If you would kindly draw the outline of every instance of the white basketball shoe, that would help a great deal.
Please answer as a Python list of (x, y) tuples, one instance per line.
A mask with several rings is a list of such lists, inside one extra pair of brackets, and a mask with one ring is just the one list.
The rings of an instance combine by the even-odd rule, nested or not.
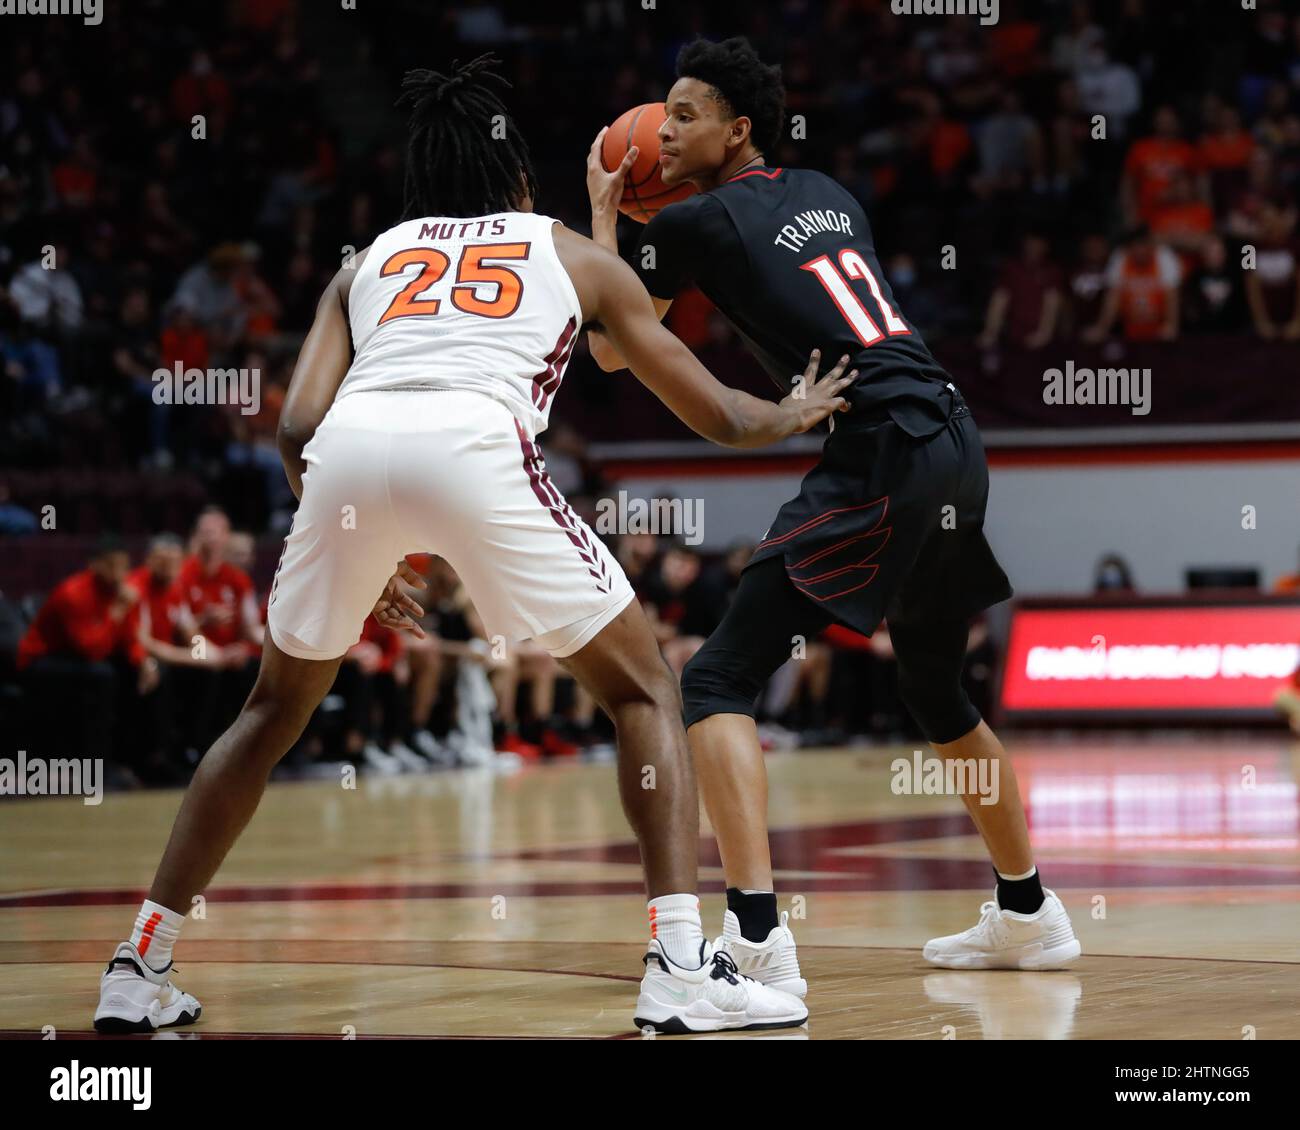
[(193, 1023), (200, 1017), (202, 1009), (196, 998), (178, 989), (167, 977), (172, 965), (160, 972), (150, 969), (130, 941), (119, 944), (101, 979), (99, 1004), (94, 1015), (94, 1030), (103, 1033), (151, 1032), (161, 1028)]
[(739, 973), (735, 963), (726, 952), (710, 950), (707, 940), (701, 944), (702, 965), (697, 969), (686, 969), (670, 961), (657, 938), (650, 941), (644, 960), (646, 966), (633, 1022), (643, 1032), (648, 1028), (662, 1034), (682, 1034), (737, 1029), (773, 1029), (803, 1025), (808, 1015), (806, 1007), (795, 997), (766, 986)]
[(724, 914), (723, 935), (714, 942), (715, 950), (727, 953), (733, 960), (739, 973), (774, 989), (802, 998), (806, 996), (808, 987), (800, 972), (794, 937), (788, 926), (789, 912), (781, 912), (779, 925), (771, 930), (767, 938), (761, 943), (749, 941), (743, 937), (737, 915), (728, 909)]
[(1081, 947), (1064, 907), (1054, 892), (1045, 889), (1043, 905), (1034, 914), (1024, 914), (1000, 909), (996, 899), (982, 904), (980, 923), (962, 933), (929, 940), (923, 950), (923, 957), (934, 965), (955, 969), (1002, 969), (1047, 970), (1064, 968), (1080, 957)]

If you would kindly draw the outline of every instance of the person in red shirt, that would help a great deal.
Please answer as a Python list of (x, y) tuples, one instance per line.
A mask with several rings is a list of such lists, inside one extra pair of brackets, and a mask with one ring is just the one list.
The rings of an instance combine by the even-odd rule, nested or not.
[(134, 683), (128, 657), (131, 638), (132, 609), (138, 596), (125, 582), (130, 557), (117, 538), (107, 534), (99, 543), (86, 569), (61, 581), (48, 596), (21, 639), (17, 655), (17, 667), (27, 695), (35, 742), (47, 752), (79, 757), (111, 757), (113, 732), (121, 714), (122, 699)]
[(231, 531), (229, 519), (219, 507), (208, 507), (200, 514), (191, 541), (191, 553), (180, 565), (175, 585), (192, 618), (193, 632), (190, 649), (195, 658), (208, 661), (203, 666), (176, 668), (178, 695), (183, 707), (184, 743), (191, 759), (212, 744), (221, 729), (221, 719), (234, 717), (255, 679), (263, 632), (251, 577), (228, 560)]

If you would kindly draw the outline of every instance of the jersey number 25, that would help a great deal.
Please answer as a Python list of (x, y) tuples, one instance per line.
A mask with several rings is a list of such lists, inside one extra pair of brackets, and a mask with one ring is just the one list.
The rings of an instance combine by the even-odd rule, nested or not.
[[(450, 296), (451, 306), (465, 313), (492, 318), (506, 318), (515, 312), (521, 301), (524, 283), (519, 274), (507, 267), (484, 264), (484, 260), (524, 261), (529, 257), (530, 242), (466, 245), (462, 250)], [(396, 252), (385, 261), (379, 272), (381, 277), (399, 275), (413, 265), (420, 265), (420, 270), (392, 300), (377, 324), (381, 325), (394, 318), (437, 315), (443, 301), (437, 298), (418, 299), (419, 295), (438, 282), (450, 268), (450, 257), (442, 251), (431, 248), (411, 248)], [(496, 284), (498, 293), (489, 300), (479, 298), (474, 284)]]

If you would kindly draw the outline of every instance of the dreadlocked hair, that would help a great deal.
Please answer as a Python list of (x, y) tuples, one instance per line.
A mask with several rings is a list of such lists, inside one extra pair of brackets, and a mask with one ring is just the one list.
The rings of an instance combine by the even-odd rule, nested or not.
[(528, 150), (493, 86), (509, 88), (511, 84), (492, 69), (499, 61), (489, 52), (463, 65), (453, 61), (450, 75), (426, 69), (412, 69), (405, 74), (397, 107), (409, 107), (409, 136), (404, 186), (404, 221), (426, 216), (476, 216), (516, 210), (522, 193), (536, 197), (536, 176)]

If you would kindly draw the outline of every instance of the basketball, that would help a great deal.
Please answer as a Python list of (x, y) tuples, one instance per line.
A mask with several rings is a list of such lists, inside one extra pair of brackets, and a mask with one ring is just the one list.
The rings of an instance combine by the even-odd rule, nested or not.
[(607, 172), (615, 170), (630, 148), (637, 146), (640, 151), (625, 180), (619, 212), (638, 222), (646, 223), (664, 207), (693, 195), (696, 190), (694, 185), (685, 183), (669, 188), (663, 184), (658, 156), (659, 144), (657, 132), (667, 116), (663, 102), (655, 102), (634, 107), (623, 114), (610, 126), (602, 145), (602, 163)]

